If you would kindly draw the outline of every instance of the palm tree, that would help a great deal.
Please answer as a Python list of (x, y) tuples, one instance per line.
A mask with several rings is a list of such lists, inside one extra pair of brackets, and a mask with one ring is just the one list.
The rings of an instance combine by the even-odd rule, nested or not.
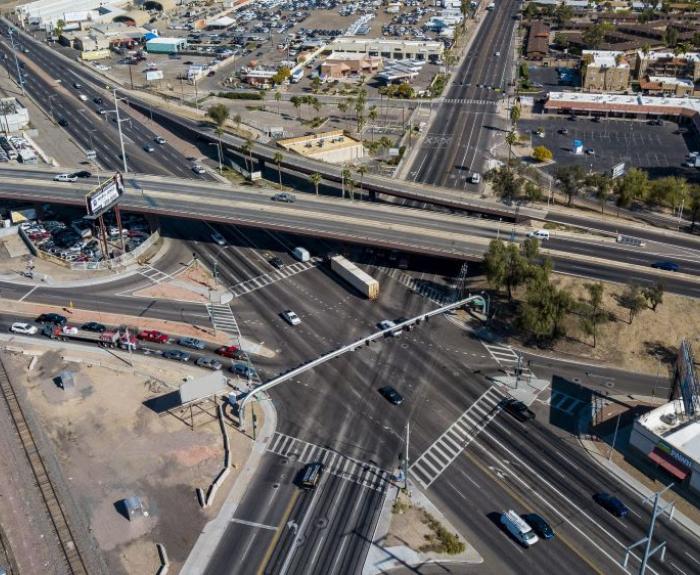
[(293, 105), (296, 110), (297, 110), (297, 118), (299, 118), (299, 110), (302, 104), (302, 99), (297, 96), (291, 96), (290, 101)]
[(511, 107), (510, 112), (510, 118), (513, 128), (515, 128), (521, 116), (521, 111), (520, 106), (516, 103)]
[(281, 167), (281, 161), (283, 160), (283, 156), (280, 152), (276, 152), (273, 157), (273, 161), (276, 162), (278, 170), (279, 188), (282, 189)]
[(245, 143), (242, 145), (241, 150), (244, 154), (244, 158), (246, 165), (246, 169), (252, 176), (252, 154), (251, 156), (252, 148), (252, 141), (248, 138)]
[(512, 146), (516, 143), (518, 139), (517, 134), (515, 130), (512, 130), (507, 133), (505, 137), (505, 141), (508, 146), (509, 150), (509, 156), (508, 163), (510, 167), (512, 159)]
[(346, 165), (341, 172), (341, 188), (342, 198), (345, 198), (345, 183), (347, 182), (349, 183), (351, 179), (351, 171)]
[[(369, 108), (368, 113), (368, 118), (373, 124), (374, 125), (377, 119), (379, 114), (378, 109), (376, 105), (373, 105)], [(375, 140), (373, 140), (374, 132), (374, 126), (373, 126), (371, 134), (372, 142)]]
[(213, 120), (216, 125), (215, 131), (218, 136), (219, 151), (222, 151), (222, 140), (223, 128), (229, 117), (229, 110), (224, 104), (215, 104), (208, 109), (206, 115)]
[(322, 180), (322, 176), (318, 173), (312, 173), (309, 177), (310, 180), (313, 184), (315, 188), (315, 192), (318, 197), (319, 194), (319, 186)]
[(280, 110), (280, 102), (282, 98), (282, 95), (278, 89), (274, 94), (274, 98), (277, 103), (277, 111), (278, 115), (281, 115)]
[(233, 119), (236, 125), (236, 127), (239, 131), (240, 130), (240, 126), (242, 121), (242, 119), (241, 115), (237, 113), (234, 117)]
[(359, 184), (360, 192), (362, 195), (363, 185), (363, 180), (364, 176), (367, 171), (367, 167), (364, 165), (359, 165), (357, 169), (358, 170), (356, 170), (360, 177), (360, 182)]

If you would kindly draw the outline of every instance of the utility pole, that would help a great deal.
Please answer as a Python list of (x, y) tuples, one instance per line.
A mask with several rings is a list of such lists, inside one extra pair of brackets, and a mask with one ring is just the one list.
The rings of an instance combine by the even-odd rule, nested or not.
[(409, 453), (410, 431), (410, 421), (407, 421), (406, 428), (405, 454), (404, 461), (404, 472), (405, 490), (408, 491), (408, 483), (409, 461)]
[(128, 169), (126, 156), (125, 152), (123, 135), (122, 131), (121, 122), (119, 111), (119, 99), (117, 96), (117, 89), (114, 87), (113, 91), (115, 106), (115, 111), (120, 141), (120, 145), (123, 163), (124, 174), (128, 174)]
[(522, 355), (520, 354), (516, 354), (517, 356), (517, 361), (515, 371), (515, 389), (519, 389), (518, 388), (522, 367)]
[(621, 416), (621, 412), (620, 414), (618, 414), (615, 428), (611, 447), (609, 453), (608, 457), (608, 461), (610, 461), (615, 447), (616, 441), (617, 436), (619, 428)]
[(652, 538), (656, 520), (660, 515), (666, 511), (667, 507), (673, 507), (673, 502), (668, 503), (662, 507), (659, 506), (660, 496), (675, 484), (671, 483), (661, 491), (654, 494), (654, 503), (649, 526), (646, 536), (625, 549), (625, 556), (623, 565), (626, 570), (630, 553), (632, 549), (640, 545), (645, 544), (644, 554), (642, 557), (639, 571), (639, 575), (645, 575), (649, 560), (657, 551), (661, 550), (660, 561), (665, 562), (666, 544), (665, 540), (651, 550)]
[(16, 67), (17, 76), (17, 80), (22, 91), (22, 95), (26, 97), (23, 80), (22, 74), (21, 74), (14, 41), (13, 28), (8, 26), (8, 31), (10, 38), (12, 49)]

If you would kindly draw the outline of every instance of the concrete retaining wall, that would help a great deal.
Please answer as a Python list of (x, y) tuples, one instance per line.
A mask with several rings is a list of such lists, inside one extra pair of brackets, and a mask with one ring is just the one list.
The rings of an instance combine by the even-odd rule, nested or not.
[(228, 476), (231, 470), (231, 461), (230, 446), (227, 428), (226, 428), (223, 408), (223, 404), (219, 404), (217, 409), (221, 431), (223, 436), (224, 452), (224, 464), (223, 468), (218, 474), (208, 489), (206, 496), (202, 504), (202, 498), (201, 489), (198, 495), (200, 503), (204, 507), (208, 507), (213, 501), (219, 488)]

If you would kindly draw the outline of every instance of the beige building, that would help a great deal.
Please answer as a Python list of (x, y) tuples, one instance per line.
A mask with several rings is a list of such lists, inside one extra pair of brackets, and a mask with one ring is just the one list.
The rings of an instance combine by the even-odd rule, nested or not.
[(286, 150), (295, 152), (306, 157), (333, 163), (342, 164), (361, 159), (365, 155), (364, 147), (360, 141), (348, 136), (341, 129), (317, 134), (285, 139), (277, 141), (278, 145)]
[(392, 59), (408, 59), (427, 60), (431, 58), (441, 58), (444, 52), (444, 43), (436, 41), (423, 41), (379, 38), (375, 39), (354, 36), (337, 38), (328, 46), (332, 50), (338, 52), (347, 52), (360, 53)]
[(581, 67), (582, 87), (587, 91), (612, 92), (627, 91), (630, 81), (630, 67), (623, 52), (612, 51), (583, 50), (582, 54)]
[(640, 79), (640, 87), (645, 94), (663, 96), (674, 96), (678, 97), (693, 96), (695, 91), (695, 84), (690, 80), (685, 78), (681, 78), (658, 76), (650, 76)]
[(335, 79), (343, 78), (352, 75), (372, 75), (383, 69), (383, 59), (379, 56), (372, 56), (365, 54), (355, 53), (333, 52), (322, 63), (320, 67), (321, 75), (328, 78)]
[(640, 79), (646, 76), (672, 76), (678, 78), (688, 78), (694, 82), (700, 81), (700, 53), (686, 53), (677, 55), (672, 52), (650, 52), (645, 55), (642, 51), (638, 51), (636, 57), (635, 73), (636, 77)]

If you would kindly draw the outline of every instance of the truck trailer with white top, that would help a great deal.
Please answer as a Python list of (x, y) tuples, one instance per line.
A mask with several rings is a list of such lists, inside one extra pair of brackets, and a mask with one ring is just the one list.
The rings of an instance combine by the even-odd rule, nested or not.
[(368, 299), (373, 300), (379, 296), (379, 282), (354, 264), (342, 256), (337, 255), (330, 258), (331, 269), (348, 283), (368, 298)]

